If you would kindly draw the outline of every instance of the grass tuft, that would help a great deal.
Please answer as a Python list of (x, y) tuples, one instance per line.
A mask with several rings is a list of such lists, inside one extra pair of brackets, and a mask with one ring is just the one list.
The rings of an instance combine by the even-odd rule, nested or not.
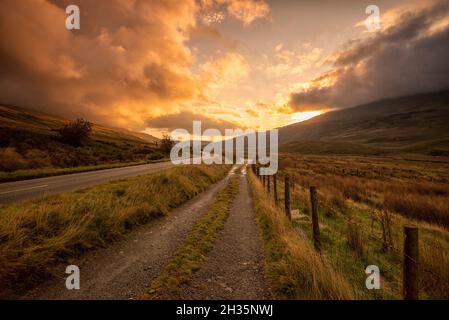
[(256, 214), (264, 241), (265, 261), (265, 271), (267, 279), (276, 296), (281, 299), (350, 299), (354, 297), (351, 287), (342, 276), (338, 274), (326, 260), (318, 255), (311, 246), (307, 239), (300, 236), (279, 208), (275, 207), (273, 202), (266, 195), (260, 182), (251, 172), (249, 177), (254, 196)]

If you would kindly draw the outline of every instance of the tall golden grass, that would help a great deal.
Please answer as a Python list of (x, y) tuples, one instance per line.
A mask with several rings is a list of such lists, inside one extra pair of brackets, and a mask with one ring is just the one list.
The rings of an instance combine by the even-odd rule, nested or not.
[(440, 299), (449, 299), (449, 252), (444, 248), (439, 240), (435, 239), (428, 239), (420, 244), (420, 287), (428, 292), (429, 292), (429, 298)]
[(389, 163), (381, 159), (347, 159), (351, 161), (343, 162), (344, 158), (322, 157), (303, 158), (290, 156), (280, 162), (282, 167), (286, 169), (296, 182), (305, 187), (313, 185), (326, 192), (342, 199), (340, 200), (350, 199), (358, 202), (362, 202), (412, 218), (432, 223), (449, 228), (449, 188), (447, 172), (439, 166), (433, 167), (427, 162), (410, 164), (394, 160)]
[(228, 166), (187, 166), (168, 169), (161, 172), (102, 185), (79, 192), (56, 195), (42, 200), (0, 207), (0, 288), (7, 290), (25, 288), (50, 275), (53, 267), (57, 264), (66, 261), (72, 257), (80, 257), (86, 251), (105, 246), (121, 237), (136, 226), (141, 225), (166, 214), (172, 209), (181, 205), (202, 191), (208, 186), (224, 177), (229, 168)]
[(327, 261), (314, 251), (307, 239), (300, 237), (280, 209), (276, 207), (270, 197), (267, 197), (258, 179), (251, 172), (249, 178), (253, 191), (256, 214), (263, 238), (266, 264), (265, 268), (267, 279), (273, 289), (276, 296), (282, 299), (354, 299), (354, 294), (352, 288), (347, 282)]
[[(402, 298), (402, 262), (403, 225), (408, 224), (418, 225), (420, 232), (420, 274), (420, 299), (447, 299), (449, 292), (449, 187), (447, 183), (449, 172), (443, 163), (413, 161), (412, 163), (374, 158), (351, 158), (326, 156), (318, 157), (304, 157), (289, 155), (282, 165), (280, 174), (288, 173), (298, 185), (292, 193), (292, 203), (304, 213), (308, 213), (307, 203), (308, 187), (315, 184), (319, 191), (320, 222), (325, 228), (321, 234), (334, 244), (346, 237), (347, 248), (328, 246), (325, 250), (334, 265), (353, 285), (357, 285), (351, 277), (354, 273), (351, 263), (346, 264), (349, 259), (354, 259), (354, 264), (369, 261), (378, 261), (383, 270), (385, 295), (380, 295), (376, 298)], [(349, 257), (347, 253), (349, 249), (359, 254)], [(357, 290), (356, 295), (364, 298), (363, 292)], [(309, 227), (306, 223), (299, 222), (298, 225)]]

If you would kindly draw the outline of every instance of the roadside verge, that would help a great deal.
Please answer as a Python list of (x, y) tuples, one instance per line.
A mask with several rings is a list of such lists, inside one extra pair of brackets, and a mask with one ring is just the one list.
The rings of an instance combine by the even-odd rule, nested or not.
[(259, 227), (261, 231), (264, 244), (265, 260), (265, 274), (268, 282), (274, 293), (276, 298), (281, 299), (316, 300), (354, 299), (352, 288), (342, 276), (322, 257), (314, 251), (308, 240), (300, 237), (282, 211), (274, 205), (274, 201), (265, 192), (260, 182), (254, 174), (248, 170), (249, 181), (253, 192), (255, 210)]

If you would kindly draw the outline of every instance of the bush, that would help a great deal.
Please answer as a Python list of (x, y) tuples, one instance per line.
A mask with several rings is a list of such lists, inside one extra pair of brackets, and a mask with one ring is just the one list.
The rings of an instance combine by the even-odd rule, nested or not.
[(82, 146), (89, 138), (91, 134), (92, 128), (92, 124), (84, 119), (78, 119), (71, 122), (59, 129), (58, 131), (63, 141), (64, 142), (74, 146)]
[(154, 153), (148, 155), (147, 158), (149, 160), (158, 160), (164, 158), (164, 155), (162, 153), (158, 152), (154, 152)]
[(161, 140), (161, 150), (166, 154), (170, 154), (171, 150), (174, 145), (174, 141), (171, 140), (169, 135), (164, 135), (162, 139)]

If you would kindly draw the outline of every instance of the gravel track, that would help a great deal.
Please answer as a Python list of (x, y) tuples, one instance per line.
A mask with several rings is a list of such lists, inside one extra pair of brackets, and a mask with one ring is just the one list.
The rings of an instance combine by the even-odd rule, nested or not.
[(61, 267), (58, 274), (60, 278), (51, 280), (32, 290), (21, 298), (26, 299), (135, 299), (142, 295), (144, 291), (155, 277), (160, 273), (183, 241), (197, 219), (203, 215), (215, 199), (217, 194), (223, 189), (227, 182), (227, 177), (181, 207), (172, 211), (169, 215), (154, 223), (139, 228), (132, 232), (122, 241), (112, 244), (107, 248), (90, 253), (80, 262), (73, 261), (70, 263), (80, 266), (80, 290), (68, 290), (65, 286), (65, 266)]
[(264, 259), (262, 251), (262, 242), (256, 222), (251, 192), (246, 175), (246, 167), (241, 168), (239, 192), (233, 202), (230, 213), (224, 228), (220, 233), (213, 249), (208, 256), (206, 261), (188, 285), (183, 286), (179, 295), (179, 299), (199, 299), (203, 300), (214, 299), (232, 300), (237, 299), (248, 299), (257, 300), (270, 299), (272, 296), (264, 278)]

